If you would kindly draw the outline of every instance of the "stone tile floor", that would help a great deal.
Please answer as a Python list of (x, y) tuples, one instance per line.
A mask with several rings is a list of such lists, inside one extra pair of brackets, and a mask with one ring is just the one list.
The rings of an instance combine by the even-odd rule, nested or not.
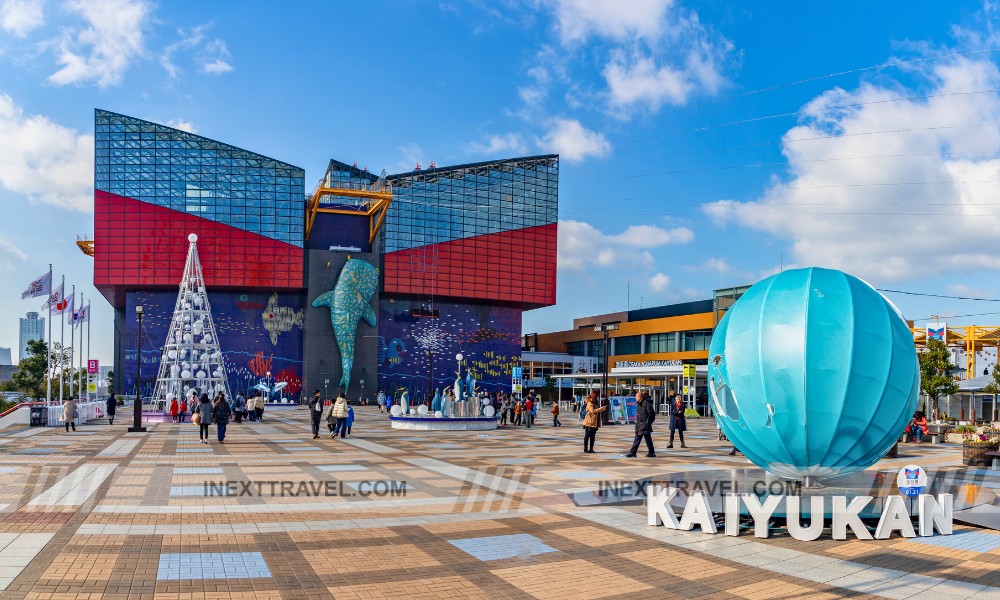
[[(656, 431), (657, 458), (621, 458), (632, 438), (629, 427), (607, 427), (598, 432), (597, 454), (581, 453), (581, 431), (564, 418), (564, 427), (506, 428), (486, 434), (459, 432), (415, 435), (391, 430), (376, 407), (357, 408), (352, 438), (311, 440), (306, 409), (269, 409), (263, 423), (230, 424), (226, 443), (198, 447), (196, 425), (156, 422), (146, 434), (127, 434), (125, 421), (111, 428), (99, 420), (71, 434), (60, 429), (0, 430), (0, 599), (277, 599), (414, 597), (419, 598), (816, 598), (861, 597), (958, 599), (1000, 597), (1000, 533), (958, 525), (959, 535), (926, 539), (834, 542), (826, 536), (808, 545), (780, 536), (764, 540), (745, 534), (737, 538), (647, 527), (642, 507), (576, 507), (565, 491), (595, 489), (600, 480), (635, 480), (649, 475), (748, 465), (742, 457), (728, 457), (729, 446), (717, 441), (712, 420), (692, 421), (687, 449), (665, 450), (666, 435)], [(958, 446), (903, 446), (899, 458), (878, 465), (898, 468), (913, 461), (930, 469), (960, 464)]]

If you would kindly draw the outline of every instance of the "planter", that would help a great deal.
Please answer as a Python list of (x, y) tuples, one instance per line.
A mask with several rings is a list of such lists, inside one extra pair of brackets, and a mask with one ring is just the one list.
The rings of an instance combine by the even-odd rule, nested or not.
[(977, 444), (963, 443), (963, 464), (970, 466), (990, 466), (992, 462), (991, 458), (986, 456), (986, 452), (990, 451), (994, 451), (998, 448), (996, 444)]
[(955, 444), (963, 443), (964, 439), (961, 434), (957, 433), (946, 433), (943, 441), (947, 443), (957, 443)]

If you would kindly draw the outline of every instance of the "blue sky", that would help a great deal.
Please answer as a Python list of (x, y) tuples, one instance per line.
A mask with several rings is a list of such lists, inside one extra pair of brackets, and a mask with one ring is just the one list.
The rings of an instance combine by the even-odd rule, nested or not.
[[(111, 358), (112, 310), (90, 285), (92, 263), (74, 247), (75, 235), (92, 232), (92, 131), (95, 106), (172, 125), (303, 166), (309, 188), (331, 157), (394, 173), (434, 161), (441, 165), (548, 152), (561, 153), (559, 305), (525, 314), (525, 332), (563, 329), (577, 316), (652, 305), (710, 297), (713, 288), (752, 283), (784, 266), (839, 267), (883, 288), (986, 298), (1000, 297), (1000, 209), (996, 200), (1000, 177), (1000, 21), (992, 3), (948, 2), (814, 4), (571, 0), (399, 2), (264, 2), (158, 3), (141, 0), (0, 0), (0, 202), (8, 210), (0, 226), (0, 276), (9, 284), (0, 297), (0, 345), (17, 346), (17, 318), (39, 303), (20, 299), (20, 291), (50, 263), (94, 301), (94, 355)], [(1000, 315), (956, 316), (1000, 311), (997, 303), (890, 295), (909, 319), (941, 315), (953, 323), (998, 324)]]

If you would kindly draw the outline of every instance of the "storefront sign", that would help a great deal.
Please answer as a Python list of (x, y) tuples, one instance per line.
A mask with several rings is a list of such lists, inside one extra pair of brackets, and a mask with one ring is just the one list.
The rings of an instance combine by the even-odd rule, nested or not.
[(615, 364), (615, 368), (649, 368), (658, 367), (681, 366), (683, 361), (677, 360), (652, 360), (650, 361), (619, 361)]

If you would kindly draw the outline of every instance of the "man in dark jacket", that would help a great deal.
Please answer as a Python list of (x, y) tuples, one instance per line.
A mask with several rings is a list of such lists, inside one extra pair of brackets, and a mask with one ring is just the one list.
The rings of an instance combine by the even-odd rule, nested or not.
[(106, 410), (108, 417), (109, 421), (109, 425), (113, 425), (113, 421), (116, 413), (117, 405), (117, 399), (114, 393), (115, 392), (111, 392), (107, 401), (106, 406)]
[(217, 437), (219, 443), (224, 443), (227, 426), (232, 413), (229, 405), (225, 399), (224, 394), (220, 393), (212, 410), (212, 419), (217, 426)]
[(648, 451), (646, 457), (655, 457), (654, 447), (651, 436), (652, 430), (652, 425), (656, 416), (652, 401), (649, 398), (649, 392), (641, 391), (636, 394), (637, 405), (635, 427), (635, 437), (631, 448), (625, 457), (635, 457), (641, 440), (644, 440)]
[(310, 411), (313, 439), (319, 438), (319, 431), (323, 409), (323, 401), (320, 394), (320, 392), (317, 388), (313, 393), (308, 403)]

